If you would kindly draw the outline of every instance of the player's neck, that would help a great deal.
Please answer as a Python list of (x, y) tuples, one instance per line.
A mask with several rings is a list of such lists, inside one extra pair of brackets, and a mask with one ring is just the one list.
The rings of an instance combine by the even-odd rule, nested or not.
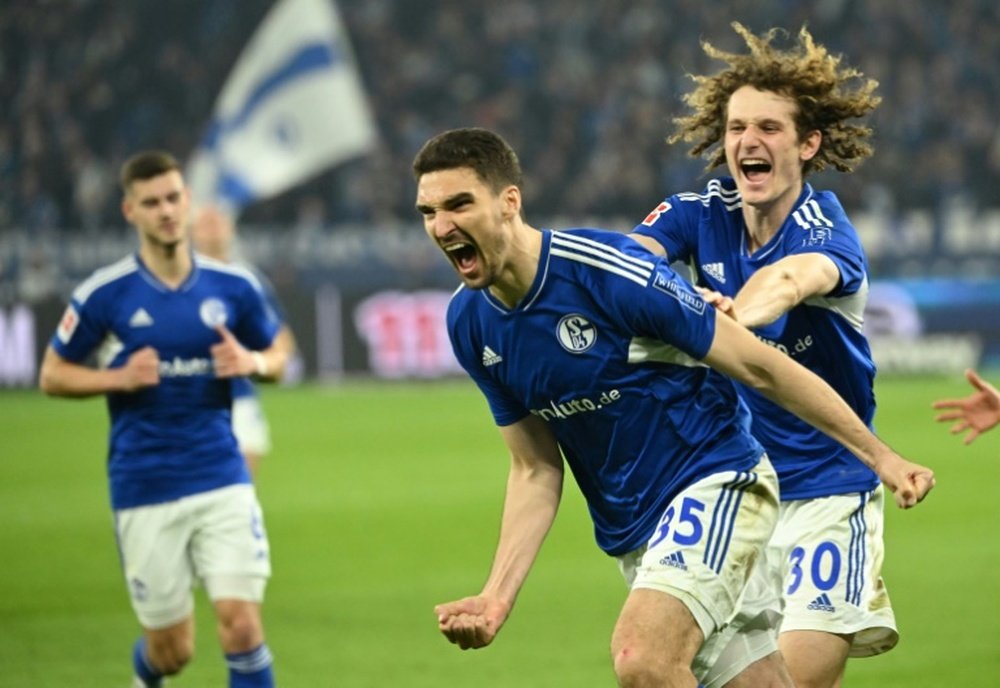
[(158, 245), (144, 244), (140, 249), (140, 255), (147, 269), (164, 284), (168, 287), (174, 289), (184, 282), (192, 270), (192, 261), (190, 252), (186, 242), (180, 242), (170, 245)]
[(489, 288), (490, 292), (506, 306), (511, 309), (526, 296), (534, 282), (538, 270), (542, 243), (542, 233), (524, 223), (519, 223), (503, 260), (503, 264), (497, 278)]
[(743, 216), (747, 234), (747, 243), (749, 252), (752, 253), (758, 250), (768, 243), (780, 229), (787, 218), (800, 194), (801, 188), (799, 192), (784, 194), (770, 203), (757, 205), (743, 204)]

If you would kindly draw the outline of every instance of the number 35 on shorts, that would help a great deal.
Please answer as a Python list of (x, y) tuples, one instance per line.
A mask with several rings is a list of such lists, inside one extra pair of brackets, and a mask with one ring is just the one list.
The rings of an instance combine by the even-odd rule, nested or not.
[[(676, 544), (683, 546), (690, 546), (696, 544), (703, 535), (704, 531), (700, 516), (705, 512), (705, 503), (691, 497), (685, 497), (681, 503), (679, 514), (673, 504), (666, 509), (653, 535), (646, 546), (651, 550), (670, 536)], [(672, 530), (675, 514), (677, 518), (677, 524)]]

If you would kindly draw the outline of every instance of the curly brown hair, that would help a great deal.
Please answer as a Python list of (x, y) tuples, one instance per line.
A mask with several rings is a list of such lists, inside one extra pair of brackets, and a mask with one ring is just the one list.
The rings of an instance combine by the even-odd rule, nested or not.
[(750, 50), (749, 54), (727, 53), (702, 40), (702, 46), (707, 56), (727, 62), (729, 67), (711, 76), (690, 75), (698, 85), (683, 98), (694, 113), (672, 119), (677, 129), (667, 140), (671, 144), (681, 141), (695, 143), (688, 153), (692, 157), (703, 156), (709, 160), (706, 171), (726, 163), (723, 142), (730, 96), (743, 85), (793, 98), (798, 105), (795, 122), (800, 141), (811, 131), (819, 130), (823, 137), (817, 155), (803, 163), (803, 175), (824, 169), (829, 165), (842, 172), (848, 172), (874, 151), (868, 139), (872, 132), (871, 127), (848, 123), (847, 119), (862, 117), (876, 108), (882, 99), (873, 93), (879, 84), (852, 67), (841, 67), (841, 57), (830, 54), (824, 46), (816, 44), (804, 25), (798, 33), (798, 44), (789, 50), (780, 50), (771, 44), (778, 33), (788, 36), (785, 30), (772, 28), (758, 37), (737, 21), (730, 24), (745, 41)]

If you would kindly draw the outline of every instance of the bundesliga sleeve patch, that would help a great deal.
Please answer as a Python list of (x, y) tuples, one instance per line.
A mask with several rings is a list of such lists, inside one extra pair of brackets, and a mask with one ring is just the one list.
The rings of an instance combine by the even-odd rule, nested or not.
[(681, 305), (701, 315), (705, 312), (706, 302), (699, 296), (683, 286), (678, 280), (668, 277), (661, 272), (657, 271), (653, 278), (652, 286), (656, 289), (674, 298), (679, 301)]
[(60, 321), (57, 331), (57, 335), (59, 339), (63, 344), (67, 344), (72, 337), (79, 323), (79, 318), (78, 313), (71, 303), (67, 307)]
[(653, 226), (662, 214), (670, 210), (672, 207), (670, 203), (666, 201), (662, 202), (648, 214), (641, 224), (645, 226)]

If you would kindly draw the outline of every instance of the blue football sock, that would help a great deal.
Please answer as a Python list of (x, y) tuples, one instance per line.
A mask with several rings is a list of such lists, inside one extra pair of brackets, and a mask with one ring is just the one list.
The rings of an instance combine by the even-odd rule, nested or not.
[(225, 657), (229, 670), (229, 688), (274, 688), (274, 681), (272, 667), (272, 656), (266, 644), (262, 644), (254, 650), (241, 653), (226, 653)]
[(157, 688), (162, 685), (163, 674), (159, 673), (150, 663), (146, 652), (146, 641), (145, 637), (140, 637), (133, 646), (133, 651), (132, 656), (134, 672), (149, 688)]

